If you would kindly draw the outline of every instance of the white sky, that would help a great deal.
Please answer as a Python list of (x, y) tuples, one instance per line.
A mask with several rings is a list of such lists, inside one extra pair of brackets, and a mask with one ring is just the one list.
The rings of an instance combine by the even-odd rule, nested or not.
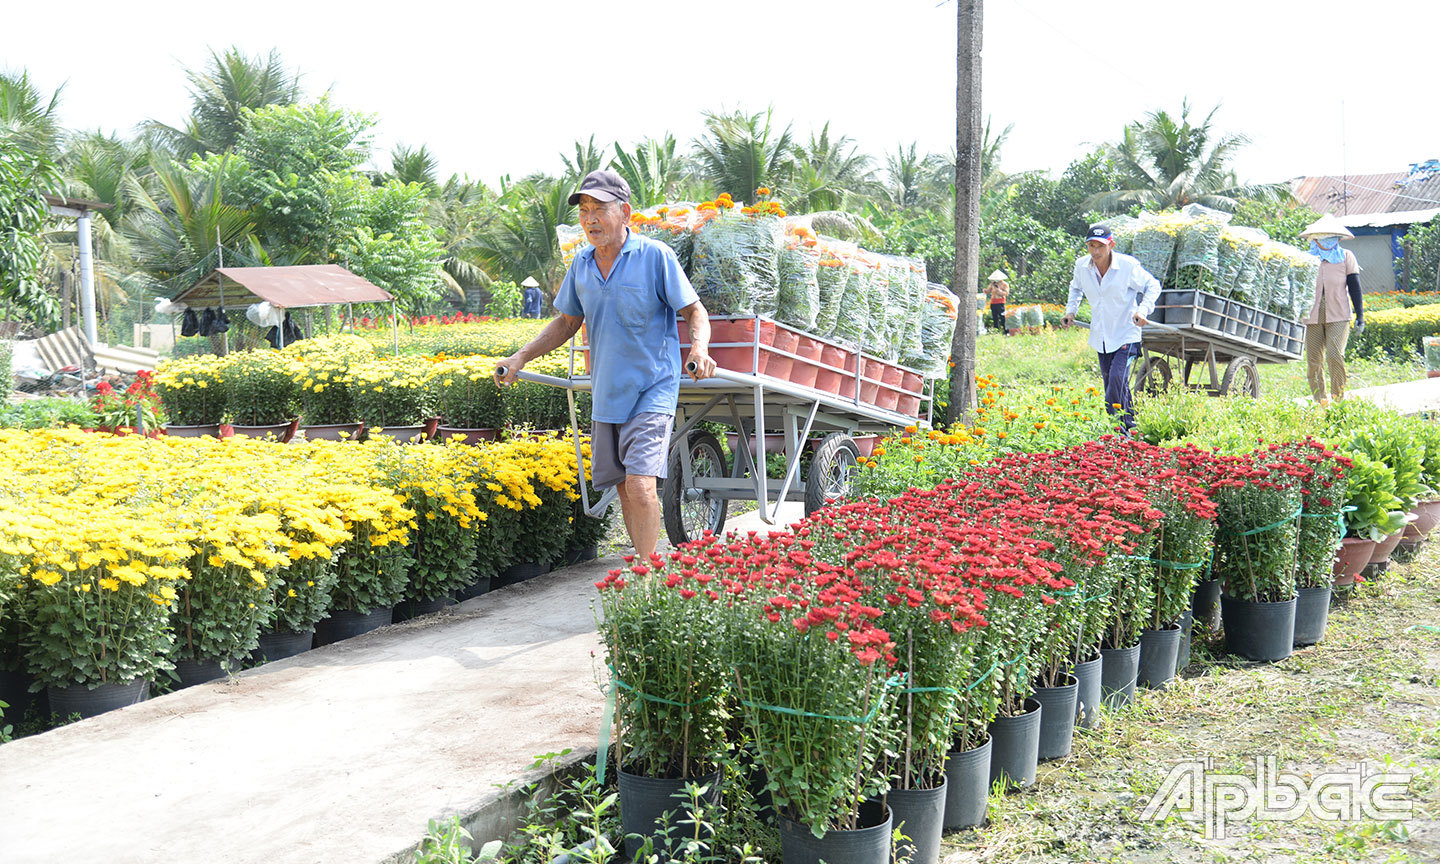
[[(954, 145), (955, 6), (935, 0), (711, 0), (705, 3), (643, 1), (584, 4), (563, 0), (404, 4), (279, 2), (256, 0), (242, 4), (67, 2), (9, 4), (0, 34), (0, 67), (26, 70), (45, 89), (64, 84), (60, 114), (66, 126), (127, 132), (145, 118), (178, 125), (190, 108), (182, 68), (203, 68), (209, 47), (237, 46), (252, 55), (278, 48), (288, 67), (300, 67), (309, 96), (329, 88), (339, 104), (378, 116), (377, 157), (387, 166), (391, 144), (429, 145), (445, 176), (458, 171), (489, 182), (538, 170), (558, 173), (576, 138), (629, 143), (670, 130), (687, 150), (706, 109), (774, 110), (802, 141), (827, 121), (883, 165), (883, 154), (913, 140), (924, 151), (946, 152)], [(1004, 170), (1050, 169), (1055, 172), (1150, 109), (1177, 111), (1186, 96), (1201, 116), (1219, 102), (1216, 126), (1254, 139), (1234, 163), (1244, 181), (1273, 181), (1300, 175), (1402, 171), (1412, 162), (1440, 157), (1440, 115), (1421, 91), (1434, 74), (1425, 36), (1435, 23), (1433, 4), (1410, 0), (1278, 2), (1274, 0), (1109, 0), (1090, 5), (1063, 0), (991, 0), (985, 5), (984, 110), (998, 128), (1015, 124), (1001, 157)]]

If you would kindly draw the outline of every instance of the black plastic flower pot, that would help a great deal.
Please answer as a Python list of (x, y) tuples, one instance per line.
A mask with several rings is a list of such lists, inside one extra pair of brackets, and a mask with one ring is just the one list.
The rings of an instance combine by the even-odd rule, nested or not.
[[(943, 774), (938, 786), (925, 789), (891, 789), (883, 799), (890, 809), (893, 827), (906, 837), (894, 845), (897, 860), (907, 860), (912, 864), (936, 864), (939, 860), (948, 789)], [(878, 820), (880, 801), (868, 802), (866, 806), (876, 808), (877, 812), (870, 816), (870, 821)]]
[(817, 838), (809, 826), (795, 821), (781, 813), (779, 820), (782, 860), (786, 864), (853, 864), (890, 864), (893, 815), (889, 809), (876, 808), (884, 819), (876, 824), (866, 824), (863, 810), (860, 827), (855, 830), (832, 830)]
[(205, 683), (225, 677), (226, 673), (219, 660), (180, 659), (175, 661), (175, 672), (179, 680), (179, 688), (185, 688)]
[(1191, 610), (1186, 610), (1182, 613), (1180, 622), (1181, 636), (1179, 649), (1177, 654), (1176, 669), (1177, 675), (1189, 666), (1191, 653), (1191, 638), (1193, 627), (1193, 614)]
[(677, 843), (684, 834), (685, 827), (679, 824), (689, 811), (689, 799), (683, 793), (684, 787), (691, 782), (709, 786), (705, 799), (711, 806), (719, 804), (721, 792), (720, 771), (696, 778), (652, 778), (628, 773), (622, 769), (618, 773), (619, 803), (627, 860), (633, 860), (644, 844), (644, 838), (653, 838), (655, 850), (666, 860), (667, 844), (661, 830), (665, 815), (669, 813), (668, 824), (673, 829), (670, 835)]
[(447, 594), (441, 597), (411, 601), (403, 601), (394, 607), (392, 618), (392, 623), (399, 623), (423, 615), (436, 613), (452, 602), (451, 596)]
[(16, 725), (34, 708), (36, 714), (42, 717), (49, 713), (45, 690), (35, 693), (29, 692), (34, 680), (33, 676), (26, 672), (0, 670), (0, 700), (8, 705), (3, 711), (4, 721), (1, 725)]
[(137, 704), (148, 698), (150, 686), (149, 681), (137, 679), (126, 683), (105, 683), (92, 689), (84, 685), (61, 687), (48, 687), (47, 691), (51, 712), (63, 719), (75, 713), (86, 718), (131, 705)]
[(943, 828), (948, 830), (980, 827), (985, 821), (988, 802), (990, 764), (992, 749), (992, 741), (988, 736), (982, 744), (964, 751), (952, 751), (948, 753), (945, 767), (947, 792), (943, 822)]
[(1319, 587), (1298, 589), (1298, 596), (1296, 601), (1293, 646), (1302, 647), (1316, 644), (1323, 639), (1327, 625), (1332, 589), (1331, 584)]
[(295, 656), (311, 649), (314, 641), (315, 631), (313, 628), (309, 630), (296, 632), (288, 631), (260, 633), (258, 639), (259, 645), (251, 654), (251, 660), (259, 662), (270, 662)]
[(1218, 603), (1221, 591), (1221, 584), (1219, 579), (1211, 579), (1197, 583), (1193, 591), (1191, 609), (1193, 621), (1200, 624), (1204, 629), (1212, 631), (1216, 629), (1219, 623), (1218, 614)]
[(499, 588), (527, 581), (550, 572), (552, 568), (548, 562), (518, 562), (509, 566), (494, 577), (491, 588)]
[(1184, 633), (1178, 625), (1171, 625), (1159, 630), (1142, 630), (1137, 677), (1137, 685), (1150, 689), (1162, 689), (1175, 677), (1180, 643)]
[(388, 606), (374, 608), (366, 613), (344, 610), (333, 611), (330, 616), (317, 623), (315, 635), (315, 647), (326, 645), (366, 633), (392, 623), (393, 608)]
[(1297, 597), (1281, 602), (1255, 602), (1239, 600), (1222, 594), (1221, 607), (1227, 652), (1253, 661), (1274, 662), (1287, 658), (1293, 651)]
[(1097, 725), (1099, 718), (1098, 708), (1101, 703), (1102, 692), (1101, 685), (1103, 657), (1098, 656), (1093, 659), (1074, 665), (1073, 673), (1077, 681), (1077, 702), (1076, 706), (1077, 722), (1080, 728), (1092, 729)]
[(1066, 675), (1067, 684), (1051, 687), (1036, 687), (1033, 697), (1043, 707), (1039, 734), (1038, 757), (1041, 761), (1061, 758), (1071, 753), (1074, 729), (1076, 721), (1078, 697), (1078, 680), (1072, 675)]
[(1115, 649), (1101, 649), (1102, 660), (1101, 679), (1101, 697), (1104, 704), (1114, 711), (1128, 706), (1134, 698), (1139, 669), (1140, 642), (1128, 647)]
[(1040, 729), (1043, 711), (1041, 704), (1033, 698), (1027, 698), (1024, 705), (1025, 713), (1012, 717), (997, 717), (990, 725), (989, 729), (993, 745), (990, 768), (990, 783), (1003, 779), (1007, 786), (1026, 787), (1034, 783), (1039, 757)]
[(598, 544), (590, 544), (589, 546), (568, 548), (556, 562), (555, 567), (570, 566), (598, 558)]
[(456, 602), (461, 602), (490, 592), (492, 585), (492, 576), (486, 576), (478, 580), (465, 588), (458, 589), (455, 593)]

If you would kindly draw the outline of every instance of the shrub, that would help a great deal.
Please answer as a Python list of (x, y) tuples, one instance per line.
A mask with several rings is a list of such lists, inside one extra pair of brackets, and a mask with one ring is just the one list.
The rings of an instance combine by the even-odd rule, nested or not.
[(1365, 315), (1365, 330), (1351, 333), (1347, 353), (1348, 357), (1378, 357), (1386, 355), (1402, 359), (1411, 359), (1421, 351), (1421, 340), (1426, 336), (1440, 335), (1440, 305), (1430, 304), (1403, 308), (1381, 310)]
[(489, 299), (486, 304), (485, 315), (495, 318), (514, 318), (519, 316), (522, 305), (522, 291), (515, 283), (507, 281), (498, 281), (492, 283), (489, 288)]
[(256, 426), (283, 423), (294, 417), (298, 406), (298, 390), (287, 360), (278, 353), (271, 351), (258, 351), (238, 354), (224, 361), (226, 411), (231, 423)]

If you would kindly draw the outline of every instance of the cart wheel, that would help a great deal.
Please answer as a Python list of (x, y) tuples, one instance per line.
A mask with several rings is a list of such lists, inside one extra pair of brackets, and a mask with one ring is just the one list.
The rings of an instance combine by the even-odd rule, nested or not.
[(1227, 366), (1220, 386), (1219, 395), (1223, 396), (1232, 394), (1245, 395), (1258, 398), (1260, 390), (1258, 370), (1254, 359), (1248, 356), (1235, 356)]
[(858, 469), (858, 448), (850, 437), (842, 433), (832, 433), (822, 441), (815, 452), (806, 478), (805, 501), (805, 512), (807, 516), (848, 496), (851, 490), (853, 474)]
[[(674, 546), (702, 537), (707, 529), (719, 535), (725, 522), (728, 501), (709, 492), (695, 487), (684, 488), (683, 467), (678, 449), (671, 453), (669, 468), (661, 490), (662, 517), (668, 538)], [(724, 453), (717, 438), (709, 432), (692, 431), (688, 439), (693, 478), (724, 479), (728, 474)]]
[(1132, 389), (1141, 392), (1151, 395), (1158, 395), (1168, 389), (1172, 381), (1172, 371), (1167, 357), (1151, 356), (1142, 360), (1134, 373)]

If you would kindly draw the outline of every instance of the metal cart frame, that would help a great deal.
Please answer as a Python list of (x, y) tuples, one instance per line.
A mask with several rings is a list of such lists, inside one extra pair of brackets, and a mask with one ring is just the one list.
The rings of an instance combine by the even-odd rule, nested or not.
[[(670, 472), (661, 489), (662, 514), (668, 537), (674, 545), (698, 538), (705, 529), (721, 534), (729, 500), (754, 500), (765, 524), (776, 525), (783, 501), (805, 501), (807, 514), (848, 494), (850, 473), (857, 467), (860, 455), (854, 436), (886, 433), (908, 425), (928, 426), (933, 406), (933, 381), (928, 382), (922, 400), (927, 409), (914, 417), (859, 401), (860, 370), (845, 373), (855, 377), (854, 396), (843, 396), (771, 377), (718, 368), (713, 378), (697, 381), (682, 373), (670, 446)], [(576, 355), (584, 351), (571, 339), (568, 379), (519, 370), (517, 378), (566, 390), (572, 429), (579, 424), (574, 393), (591, 390), (592, 380), (588, 374), (576, 374)], [(782, 433), (786, 470), (783, 480), (771, 481), (763, 467), (768, 454), (767, 435), (774, 428)], [(593, 494), (581, 468), (580, 490), (585, 513), (598, 519), (619, 495), (615, 488)], [(717, 438), (696, 426), (704, 421), (726, 423), (738, 436), (731, 466), (726, 466)], [(828, 432), (815, 449), (806, 477), (800, 477), (800, 466), (805, 447), (813, 432)], [(744, 343), (712, 343), (711, 348), (752, 347), (758, 356), (758, 342)], [(577, 465), (584, 466), (580, 440), (575, 436)]]
[[(1181, 386), (1223, 396), (1236, 393), (1258, 397), (1260, 392), (1259, 365), (1285, 363), (1299, 357), (1298, 343), (1290, 329), (1297, 323), (1275, 317), (1276, 326), (1273, 330), (1241, 314), (1259, 311), (1232, 301), (1224, 301), (1223, 309), (1206, 308), (1193, 301), (1189, 303), (1161, 304), (1156, 306), (1156, 317), (1174, 317), (1184, 323), (1177, 327), (1154, 319), (1141, 329), (1141, 360), (1133, 373), (1133, 389), (1153, 394), (1165, 392), (1177, 378), (1169, 363), (1172, 359), (1180, 366), (1178, 380)], [(1198, 367), (1208, 373), (1208, 384), (1203, 373), (1197, 381), (1191, 382), (1193, 370)], [(1207, 320), (1217, 326), (1206, 326)]]

